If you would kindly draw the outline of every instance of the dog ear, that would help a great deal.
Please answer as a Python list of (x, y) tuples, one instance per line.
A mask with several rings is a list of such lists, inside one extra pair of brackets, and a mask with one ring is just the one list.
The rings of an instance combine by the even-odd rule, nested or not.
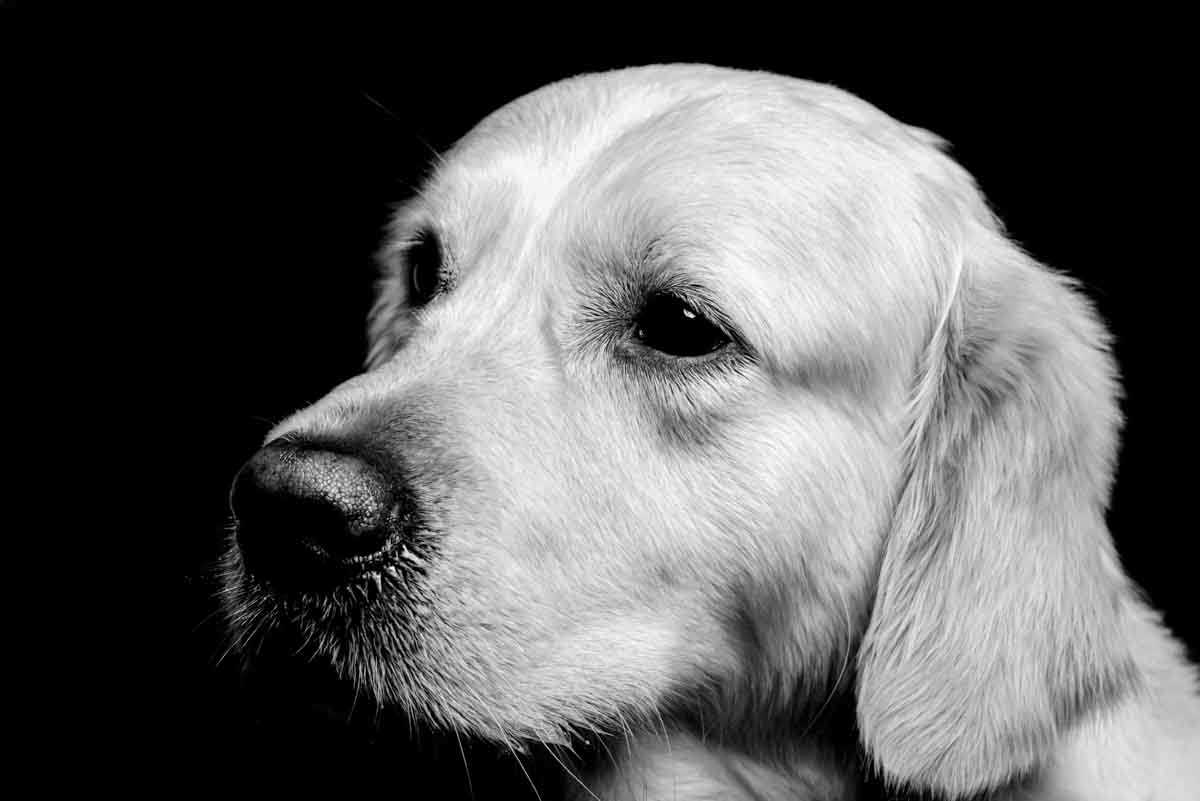
[(1111, 702), (1129, 689), (1135, 676), (1122, 632), (1122, 598), (1130, 591), (1115, 556), (1104, 519), (1114, 463), (1119, 422), (1117, 379), (1105, 329), (1070, 280), (1037, 264), (1004, 237), (992, 222), (971, 216), (951, 264), (955, 279), (913, 389), (905, 477), (882, 560), (877, 596), (858, 659), (857, 710), (861, 739), (875, 767), (890, 783), (954, 798), (1000, 786), (1033, 771), (1063, 730), (1082, 715)]

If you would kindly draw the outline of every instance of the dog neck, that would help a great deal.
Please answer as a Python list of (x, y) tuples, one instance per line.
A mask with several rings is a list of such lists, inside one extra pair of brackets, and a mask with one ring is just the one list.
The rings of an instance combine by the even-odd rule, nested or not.
[[(1158, 801), (1195, 801), (1200, 783), (1200, 694), (1195, 669), (1187, 662), (1182, 648), (1163, 627), (1156, 613), (1139, 602), (1129, 601), (1125, 618), (1140, 680), (1138, 688), (1109, 709), (1098, 710), (1065, 733), (1051, 759), (1037, 772), (988, 797), (999, 801), (1050, 799), (1057, 801), (1154, 798)], [(813, 799), (841, 801), (907, 797), (864, 771), (869, 762), (855, 740), (852, 695), (845, 692), (826, 712), (822, 726), (783, 748), (765, 749), (736, 736), (699, 736), (695, 727), (683, 726), (638, 735), (612, 749), (612, 760), (590, 777), (587, 790), (576, 784), (574, 798), (627, 800), (720, 798), (732, 801), (766, 801), (770, 799)]]
[(1104, 800), (1153, 798), (1157, 801), (1194, 801), (1200, 797), (1200, 685), (1195, 668), (1188, 663), (1183, 648), (1162, 625), (1158, 614), (1140, 602), (1129, 601), (1126, 610), (1127, 634), (1141, 683), (1138, 688), (1110, 709), (1101, 710), (1066, 734), (1055, 755), (1038, 780), (1033, 798)]
[(857, 779), (834, 754), (812, 742), (793, 747), (781, 759), (763, 760), (750, 755), (739, 749), (701, 740), (688, 732), (641, 736), (629, 741), (615, 761), (593, 779), (587, 792), (579, 787), (574, 797), (580, 801), (597, 797), (612, 801), (645, 801), (649, 799), (726, 799), (730, 801), (773, 801), (777, 799), (811, 799), (823, 801), (846, 801), (857, 798)]

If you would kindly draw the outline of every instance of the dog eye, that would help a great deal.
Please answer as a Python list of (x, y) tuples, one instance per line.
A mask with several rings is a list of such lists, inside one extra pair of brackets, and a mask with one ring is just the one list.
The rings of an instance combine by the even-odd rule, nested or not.
[(418, 307), (428, 302), (441, 289), (443, 253), (440, 243), (436, 235), (431, 232), (422, 232), (406, 252), (406, 262), (408, 267), (410, 303)]
[(680, 297), (663, 293), (655, 293), (647, 299), (634, 321), (633, 334), (640, 344), (671, 356), (684, 357), (702, 356), (714, 352), (729, 343), (730, 339), (721, 329)]

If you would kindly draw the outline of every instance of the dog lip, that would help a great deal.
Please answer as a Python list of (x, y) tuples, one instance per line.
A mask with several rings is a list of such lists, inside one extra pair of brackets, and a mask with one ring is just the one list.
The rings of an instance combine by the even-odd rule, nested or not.
[(331, 554), (314, 541), (306, 540), (300, 544), (311, 556), (327, 566), (330, 570), (343, 572), (353, 579), (353, 573), (365, 573), (374, 570), (398, 567), (402, 562), (417, 567), (425, 567), (426, 561), (419, 556), (398, 536), (392, 536), (384, 547), (372, 553), (349, 556), (339, 556)]
[(278, 553), (274, 558), (278, 568), (263, 575), (252, 569), (248, 571), (276, 591), (287, 593), (296, 591), (307, 592), (320, 592), (331, 591), (366, 580), (379, 584), (379, 576), (386, 572), (398, 578), (399, 573), (425, 569), (426, 563), (397, 533), (391, 536), (384, 547), (371, 553), (343, 556), (332, 554), (312, 538), (305, 537), (292, 542), (284, 553)]

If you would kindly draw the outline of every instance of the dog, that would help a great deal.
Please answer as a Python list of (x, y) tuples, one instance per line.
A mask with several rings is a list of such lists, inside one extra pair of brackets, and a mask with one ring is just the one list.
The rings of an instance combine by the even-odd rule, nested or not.
[(1122, 571), (1104, 520), (1120, 433), (1119, 383), (1105, 328), (1075, 281), (1038, 263), (1009, 239), (968, 173), (948, 156), (943, 141), (835, 88), (788, 77), (696, 65), (667, 65), (584, 75), (544, 87), (492, 113), (439, 159), (426, 184), (393, 216), (370, 320), (368, 369), (276, 426), (233, 482), (235, 531), (225, 562), (222, 597), (233, 645), (250, 659), (274, 638), (290, 639), (295, 660), (326, 665), (359, 695), (429, 730), (489, 743), (517, 758), (541, 749), (562, 766), (557, 787), (542, 786), (543, 797), (618, 799), (845, 799), (881, 791), (949, 799), (1200, 799), (1200, 690), (1183, 650)]

